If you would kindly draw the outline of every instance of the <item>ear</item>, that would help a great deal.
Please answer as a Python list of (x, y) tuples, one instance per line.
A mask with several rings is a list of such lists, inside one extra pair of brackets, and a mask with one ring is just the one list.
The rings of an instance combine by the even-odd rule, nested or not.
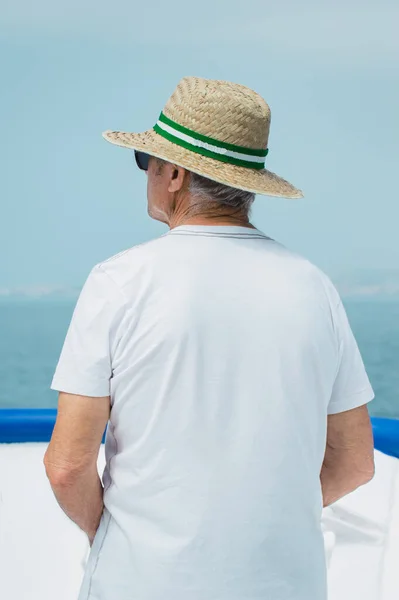
[(175, 165), (171, 164), (170, 167), (171, 168), (170, 179), (168, 189), (169, 192), (175, 192), (180, 191), (183, 187), (185, 178), (186, 170), (182, 167)]

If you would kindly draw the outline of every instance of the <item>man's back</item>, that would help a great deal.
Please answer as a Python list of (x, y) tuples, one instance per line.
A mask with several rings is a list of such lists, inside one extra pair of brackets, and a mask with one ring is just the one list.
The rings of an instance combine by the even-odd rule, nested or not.
[(79, 600), (102, 598), (109, 600), (322, 600), (325, 596), (325, 563), (320, 522), (322, 499), (319, 477), (325, 451), (327, 415), (363, 405), (373, 395), (339, 298), (328, 278), (306, 260), (294, 255), (256, 229), (233, 226), (180, 225), (158, 239), (126, 251), (97, 266), (89, 277), (77, 306), (53, 385), (57, 390), (74, 373), (76, 390), (84, 388), (88, 396), (104, 393), (94, 368), (88, 377), (79, 363), (78, 336), (90, 310), (98, 341), (91, 353), (99, 353), (98, 368), (106, 355), (104, 330), (109, 331), (112, 408), (106, 443), (107, 466), (104, 475), (104, 513), (92, 549)]

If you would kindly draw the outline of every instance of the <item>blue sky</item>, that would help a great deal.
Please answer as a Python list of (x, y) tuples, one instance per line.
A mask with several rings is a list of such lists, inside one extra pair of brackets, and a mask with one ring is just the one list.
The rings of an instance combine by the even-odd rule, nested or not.
[(95, 2), (6, 0), (0, 13), (0, 65), (2, 76), (0, 107), (2, 116), (1, 179), (0, 289), (81, 285), (94, 264), (123, 249), (165, 233), (167, 227), (147, 217), (145, 178), (134, 166), (132, 152), (107, 144), (100, 135), (106, 129), (141, 131), (151, 127), (181, 76), (190, 75), (230, 80), (250, 86), (262, 95), (271, 106), (272, 120), (268, 167), (304, 190), (305, 199), (297, 201), (258, 197), (253, 210), (253, 224), (310, 259), (332, 275), (363, 269), (396, 269), (399, 264), (399, 204), (396, 181), (398, 162), (399, 39), (397, 32), (399, 9), (397, 2), (386, 0), (378, 2), (351, 0), (342, 1), (248, 0), (244, 3), (210, 0), (139, 3), (131, 1)]

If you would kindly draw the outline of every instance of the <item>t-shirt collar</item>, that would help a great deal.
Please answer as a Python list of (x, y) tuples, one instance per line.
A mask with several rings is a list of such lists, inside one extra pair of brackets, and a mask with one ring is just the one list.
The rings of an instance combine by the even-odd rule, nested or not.
[(244, 226), (228, 225), (210, 225), (188, 224), (184, 224), (173, 228), (168, 232), (171, 234), (175, 232), (181, 232), (185, 231), (189, 232), (210, 233), (240, 234), (251, 235), (261, 235), (266, 236), (263, 232), (256, 228), (252, 228)]

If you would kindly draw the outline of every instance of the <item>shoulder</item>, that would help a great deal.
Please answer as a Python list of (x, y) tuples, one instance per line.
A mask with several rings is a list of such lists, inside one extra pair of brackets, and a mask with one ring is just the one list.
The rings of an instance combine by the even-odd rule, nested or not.
[(334, 332), (336, 332), (342, 325), (345, 313), (339, 293), (331, 278), (319, 267), (306, 258), (278, 243), (275, 243), (274, 249), (278, 262), (276, 265), (277, 270), (284, 273), (284, 281), (291, 298), (297, 301), (304, 301), (308, 310), (315, 311), (319, 314), (323, 314), (325, 318), (329, 321)]
[(331, 278), (319, 267), (303, 256), (287, 248), (278, 242), (274, 242), (273, 246), (275, 254), (284, 264), (288, 274), (295, 279), (299, 279), (305, 286), (314, 291), (326, 296), (333, 305), (337, 305), (340, 301), (340, 296)]
[(164, 244), (166, 243), (167, 233), (157, 238), (136, 245), (122, 251), (96, 264), (91, 271), (91, 276), (103, 281), (103, 285), (118, 288), (122, 293), (133, 279), (137, 278), (143, 273), (148, 271), (152, 264), (156, 264), (158, 258), (163, 251)]
[(108, 269), (112, 269), (113, 265), (123, 264), (134, 258), (142, 258), (149, 255), (158, 249), (162, 244), (166, 238), (167, 234), (161, 236), (133, 246), (122, 251), (102, 261), (95, 266), (102, 269), (105, 271)]

